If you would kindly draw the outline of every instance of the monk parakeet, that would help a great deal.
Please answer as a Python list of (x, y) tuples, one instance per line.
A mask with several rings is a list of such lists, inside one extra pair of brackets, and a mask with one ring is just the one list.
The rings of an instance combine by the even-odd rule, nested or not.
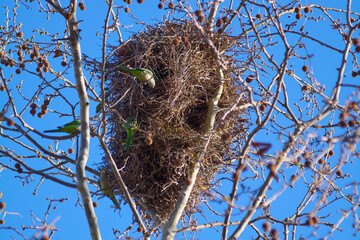
[(139, 80), (146, 83), (151, 87), (154, 88), (155, 86), (155, 76), (153, 72), (147, 69), (141, 68), (133, 68), (133, 69), (122, 66), (118, 66), (118, 70), (119, 69), (123, 71), (131, 73), (134, 76)]
[(102, 109), (102, 105), (100, 102), (96, 107), (96, 113), (99, 113)]
[[(104, 88), (105, 92), (105, 103), (107, 103), (107, 98), (109, 95), (109, 91), (108, 93), (109, 88), (106, 87)], [(96, 107), (96, 113), (99, 113), (102, 109), (102, 103), (100, 102)]]
[(79, 120), (75, 120), (73, 121), (68, 123), (62, 126), (59, 126), (58, 129), (48, 130), (44, 131), (45, 133), (50, 132), (63, 132), (71, 134), (74, 134), (80, 131), (81, 123), (81, 121)]
[(127, 119), (125, 123), (125, 121), (123, 122), (122, 123), (123, 128), (126, 130), (127, 135), (127, 139), (125, 147), (125, 150), (129, 150), (131, 144), (133, 139), (134, 133), (137, 127), (136, 121), (133, 119)]
[(100, 189), (103, 193), (106, 196), (111, 199), (117, 208), (121, 208), (120, 207), (114, 195), (113, 190), (108, 181), (107, 176), (107, 170), (103, 169), (100, 172), (100, 177), (98, 181), (98, 186), (99, 184)]

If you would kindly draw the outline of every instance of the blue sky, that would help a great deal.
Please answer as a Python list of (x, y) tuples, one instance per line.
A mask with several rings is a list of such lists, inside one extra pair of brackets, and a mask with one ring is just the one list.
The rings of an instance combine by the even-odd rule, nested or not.
[[(0, 189), (3, 193), (2, 201), (6, 202), (6, 210), (5, 225), (20, 228), (32, 224), (31, 214), (43, 221), (50, 199), (69, 198), (63, 202), (55, 202), (47, 219), (49, 223), (57, 219), (54, 225), (59, 230), (52, 239), (90, 239), (90, 236), (85, 215), (77, 201), (79, 197), (77, 191), (49, 181), (43, 182), (37, 190), (37, 195), (33, 194), (38, 184), (40, 178), (34, 175), (30, 178), (21, 180), (12, 171), (4, 170), (0, 172)], [(85, 20), (80, 24), (81, 32), (81, 52), (100, 61), (101, 53), (101, 34), (96, 37), (97, 32), (102, 33), (102, 28), (106, 12), (106, 5), (101, 1), (85, 1), (86, 11), (78, 11), (77, 20)], [(308, 53), (313, 55), (311, 62), (316, 79), (321, 83), (326, 83), (330, 92), (332, 86), (331, 82), (335, 83), (341, 55), (304, 39)], [(31, 36), (33, 30), (43, 28), (52, 34), (59, 32), (61, 37), (65, 28), (65, 23), (59, 14), (50, 15), (50, 21), (46, 21), (46, 14), (38, 11), (39, 6), (36, 2), (27, 4), (32, 8), (28, 11), (20, 2), (18, 10), (17, 21), (23, 23), (22, 30), (27, 37)], [(105, 198), (97, 200), (95, 196), (93, 200), (98, 202), (99, 206), (95, 209), (103, 239), (113, 239), (113, 228), (122, 229), (132, 223), (132, 216), (127, 205), (122, 205), (122, 212), (111, 207), (112, 203), (109, 199)], [(162, 19), (167, 12), (157, 8), (158, 1), (145, 1), (140, 5), (135, 2), (130, 5), (131, 13), (142, 21), (150, 25)], [(305, 26), (311, 36), (342, 49), (344, 45), (339, 35), (335, 30), (330, 30), (329, 21), (322, 21), (318, 24), (308, 21)], [(297, 194), (298, 189), (287, 189), (278, 200), (274, 202), (272, 208), (277, 218), (285, 217), (288, 211), (294, 211), (294, 207), (300, 201), (302, 196)], [(67, 122), (70, 118), (59, 119), (54, 115), (50, 115), (40, 120), (27, 114), (24, 119), (37, 129), (42, 130), (50, 129)], [(144, 29), (144, 25), (140, 24), (120, 9), (119, 19), (124, 41), (140, 29)], [(39, 84), (35, 76), (21, 75), (13, 77), (15, 84), (23, 80), (23, 87), (25, 94), (31, 96), (34, 84)], [(345, 228), (343, 232), (334, 233), (334, 238), (354, 239), (352, 227), (352, 216), (339, 227)], [(88, 165), (96, 168), (95, 164), (100, 162), (101, 157), (99, 147), (96, 141), (91, 141), (91, 150)], [(221, 228), (220, 233), (213, 230), (199, 231), (197, 235), (198, 239), (208, 239), (214, 236), (219, 239), (221, 235)], [(359, 163), (357, 163), (346, 169), (353, 177), (352, 181), (359, 181)], [(0, 239), (20, 238), (10, 230), (0, 230)], [(273, 135), (267, 135), (265, 129), (255, 140), (260, 140), (264, 142), (274, 142)], [(346, 10), (344, 3), (334, 0), (325, 2), (330, 7), (338, 7)], [(59, 146), (65, 151), (75, 143), (71, 140), (61, 141)], [(285, 82), (295, 89), (289, 91), (297, 97), (299, 90), (289, 77)], [(297, 70), (305, 63), (297, 60), (291, 60), (290, 64)], [(254, 232), (249, 227), (240, 239), (246, 239), (250, 236), (254, 236)], [(74, 100), (78, 93), (73, 89), (66, 91), (66, 95)], [(343, 105), (352, 89), (345, 89), (341, 99)], [(32, 166), (44, 167), (40, 159), (31, 159)], [(117, 42), (116, 34), (112, 34), (108, 41), (116, 46)], [(136, 223), (130, 232), (130, 236), (139, 237), (136, 233), (137, 226)], [(354, 79), (350, 75), (344, 78), (344, 83), (354, 83)], [(274, 191), (281, 188), (283, 182), (273, 184)], [(222, 203), (217, 207), (220, 212), (226, 209), (226, 204)], [(70, 81), (74, 82), (71, 69), (66, 76)], [(4, 68), (4, 73), (10, 75), (15, 69)], [(335, 216), (344, 202), (340, 202), (334, 210)], [(22, 231), (25, 236), (30, 237), (36, 232)], [(274, 152), (282, 148), (282, 144), (272, 146)], [(4, 20), (4, 8), (0, 9), (0, 20)], [(14, 163), (6, 159), (0, 158), (0, 161), (6, 161), (12, 168)], [(230, 192), (229, 185), (224, 185), (223, 193)], [(314, 229), (303, 231), (305, 236), (309, 236)], [(92, 103), (90, 115), (93, 115), (96, 104)], [(39, 139), (45, 145), (54, 143), (47, 140)], [(360, 6), (354, 5), (352, 10), (360, 12)], [(352, 68), (347, 66), (346, 73), (351, 75)], [(305, 77), (305, 73), (297, 71), (298, 77)], [(292, 41), (297, 41), (298, 35), (288, 38)], [(0, 109), (4, 104), (4, 100), (0, 96)], [(57, 59), (53, 62), (59, 66), (61, 59)], [(209, 213), (209, 219), (219, 219)], [(122, 1), (117, 1), (118, 6), (124, 6)], [(43, 39), (35, 33), (36, 40)], [(311, 1), (323, 5), (323, 1)], [(9, 9), (13, 8), (12, 3), (8, 3)], [(273, 46), (272, 52), (276, 53), (277, 49)], [(315, 12), (316, 16), (323, 15), (319, 12)], [(239, 220), (236, 215), (231, 220)], [(299, 97), (290, 100), (296, 102)], [(354, 36), (359, 37), (359, 30)], [(245, 203), (248, 196), (243, 196)], [(0, 138), (0, 146), (4, 140)], [(95, 191), (95, 187), (91, 187), (91, 191)], [(62, 106), (63, 110), (69, 106)], [(38, 226), (42, 225), (37, 222)]]

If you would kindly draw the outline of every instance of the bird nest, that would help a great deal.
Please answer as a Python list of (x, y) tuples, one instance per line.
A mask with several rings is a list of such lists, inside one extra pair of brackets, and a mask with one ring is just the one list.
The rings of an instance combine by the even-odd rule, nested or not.
[[(183, 186), (188, 183), (189, 176), (196, 161), (203, 150), (206, 140), (204, 129), (208, 108), (208, 103), (214, 96), (221, 83), (217, 74), (219, 66), (216, 56), (204, 39), (202, 34), (195, 26), (188, 23), (175, 23), (167, 22), (144, 32), (139, 32), (128, 41), (115, 49), (115, 53), (107, 64), (107, 87), (106, 96), (107, 106), (113, 106), (106, 111), (108, 127), (109, 148), (125, 183), (133, 197), (140, 200), (145, 208), (156, 212), (157, 216), (162, 220), (166, 219), (173, 209)], [(225, 125), (215, 132), (208, 147), (202, 163), (202, 168), (193, 189), (185, 211), (187, 215), (200, 211), (197, 207), (205, 199), (205, 195), (215, 188), (215, 174), (224, 169), (231, 163), (229, 155), (231, 143), (228, 136), (235, 136), (239, 138), (245, 135), (244, 118), (245, 113), (239, 110), (234, 110), (227, 116)], [(231, 71), (224, 71), (224, 90), (218, 104), (218, 108), (230, 108), (243, 90), (240, 83), (235, 81)], [(117, 65), (146, 68), (154, 71), (158, 77), (155, 88), (139, 82), (130, 75), (115, 69)], [(215, 34), (209, 37), (216, 45), (218, 51), (228, 53), (224, 54), (229, 62), (234, 61), (231, 55), (231, 48), (237, 41), (226, 35)], [(137, 127), (130, 149), (125, 151), (126, 133), (121, 124), (125, 119), (136, 119)], [(116, 192), (123, 199), (120, 188), (112, 176), (110, 180)], [(110, 168), (105, 157), (103, 167)], [(247, 99), (243, 99), (238, 104), (243, 104)], [(217, 120), (221, 117), (218, 113)]]

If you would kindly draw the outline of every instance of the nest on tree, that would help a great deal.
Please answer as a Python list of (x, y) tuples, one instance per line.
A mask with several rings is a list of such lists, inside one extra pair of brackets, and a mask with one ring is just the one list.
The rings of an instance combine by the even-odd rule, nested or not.
[[(114, 106), (106, 111), (107, 117), (109, 144), (110, 150), (125, 183), (133, 197), (140, 200), (146, 208), (156, 212), (157, 216), (162, 220), (166, 219), (172, 211), (183, 186), (189, 182), (188, 178), (196, 161), (203, 150), (206, 139), (204, 129), (208, 108), (208, 103), (214, 96), (221, 83), (217, 73), (219, 65), (215, 55), (204, 39), (201, 33), (195, 26), (188, 23), (175, 23), (167, 22), (144, 32), (140, 32), (131, 39), (117, 48), (116, 52), (109, 61), (107, 67), (107, 87), (106, 96), (107, 106)], [(244, 126), (245, 112), (236, 109), (227, 117), (224, 125), (216, 131), (212, 138), (202, 162), (203, 168), (199, 174), (184, 212), (188, 215), (201, 210), (196, 207), (205, 199), (204, 195), (216, 187), (214, 181), (215, 174), (226, 167), (230, 163), (229, 151), (231, 143), (229, 136), (243, 137), (245, 133)], [(230, 108), (243, 89), (240, 83), (235, 81), (230, 71), (225, 71), (223, 81), (224, 90), (218, 104), (219, 108)], [(120, 71), (114, 67), (119, 65), (145, 68), (154, 71), (158, 77), (155, 88), (142, 84), (130, 75)], [(220, 52), (230, 52), (236, 41), (227, 35), (214, 34), (211, 38)], [(126, 133), (121, 124), (125, 119), (136, 119), (137, 127), (130, 149), (125, 151)], [(116, 193), (123, 199), (120, 188), (111, 174), (109, 181), (114, 187)], [(229, 62), (233, 59), (230, 54), (224, 54)], [(103, 167), (110, 168), (105, 158)], [(240, 105), (247, 100), (242, 99)], [(221, 113), (215, 118), (219, 119)]]

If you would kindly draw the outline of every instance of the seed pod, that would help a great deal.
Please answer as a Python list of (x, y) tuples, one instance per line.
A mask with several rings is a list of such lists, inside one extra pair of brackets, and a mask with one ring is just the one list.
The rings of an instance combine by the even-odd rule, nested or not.
[(22, 38), (23, 36), (23, 32), (19, 32), (15, 35), (19, 38)]
[(184, 42), (188, 41), (188, 37), (185, 35), (184, 34), (181, 38), (182, 41)]
[(356, 125), (356, 121), (353, 119), (352, 119), (348, 121), (348, 126), (350, 127), (354, 127)]
[(216, 24), (217, 27), (221, 27), (223, 23), (223, 20), (222, 19), (218, 19), (216, 23)]
[(306, 222), (305, 224), (309, 226), (315, 225), (314, 224), (313, 219), (310, 217), (309, 217)]
[(260, 106), (260, 111), (264, 112), (266, 110), (267, 106), (266, 104), (262, 103)]
[(46, 58), (43, 63), (45, 67), (49, 68), (50, 64), (47, 60)]
[(303, 85), (302, 87), (302, 91), (304, 91), (305, 92), (309, 90), (309, 87), (307, 85)]
[(248, 83), (251, 83), (255, 78), (255, 76), (253, 75), (249, 75), (246, 79), (247, 84)]
[(230, 141), (232, 136), (230, 135), (232, 134), (226, 133), (225, 133), (221, 135), (221, 139), (223, 142), (227, 142)]
[(15, 124), (14, 120), (10, 119), (8, 120), (7, 121), (7, 125), (10, 127), (14, 126)]
[(172, 43), (174, 43), (172, 44), (176, 47), (180, 45), (180, 40), (177, 38), (175, 38)]
[(83, 2), (80, 2), (78, 5), (81, 10), (83, 11), (87, 8), (86, 7)]
[(318, 224), (319, 222), (318, 217), (314, 216), (313, 218), (312, 216), (312, 219), (314, 223), (314, 224)]
[(148, 136), (148, 137), (145, 138), (145, 143), (148, 145), (152, 145), (153, 141), (153, 139), (152, 138)]
[(72, 19), (72, 14), (68, 12), (68, 13), (65, 14), (65, 18), (68, 22), (69, 21)]
[(296, 175), (292, 175), (290, 179), (290, 182), (293, 183), (297, 180), (297, 176)]
[(271, 225), (268, 221), (266, 222), (262, 225), (262, 226), (265, 231), (270, 231), (271, 227)]
[(56, 49), (54, 52), (55, 56), (54, 54), (54, 58), (61, 56), (62, 56), (62, 51), (60, 49)]
[(35, 109), (31, 109), (30, 112), (30, 113), (33, 117), (36, 113), (36, 110)]
[(206, 18), (205, 20), (205, 16), (201, 15), (199, 17), (198, 15), (197, 21), (200, 22), (205, 22)]
[(271, 230), (271, 235), (275, 238), (276, 238), (280, 235), (279, 234), (278, 230), (274, 229)]

